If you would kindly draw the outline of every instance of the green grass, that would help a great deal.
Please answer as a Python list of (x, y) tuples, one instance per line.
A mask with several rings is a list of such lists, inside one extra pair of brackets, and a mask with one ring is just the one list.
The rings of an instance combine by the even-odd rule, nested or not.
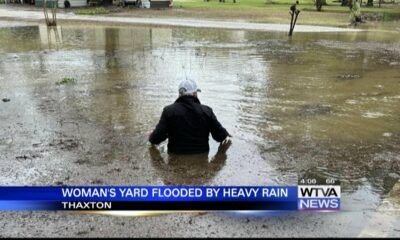
[[(232, 9), (241, 10), (251, 9), (276, 8), (280, 8), (280, 6), (289, 6), (295, 2), (295, 0), (273, 0), (275, 1), (267, 0), (239, 0), (235, 3), (231, 0), (225, 0), (225, 3), (221, 3), (216, 0), (211, 0), (208, 2), (201, 0), (174, 0), (174, 5), (175, 7), (179, 6), (191, 8), (204, 8), (221, 9), (225, 9), (234, 10)], [(304, 1), (299, 0), (301, 5), (312, 5), (314, 2), (314, 0), (302, 0)]]
[(66, 77), (64, 78), (60, 81), (55, 84), (57, 85), (72, 85), (77, 83), (77, 80), (75, 78), (71, 77)]
[[(193, 17), (198, 18), (233, 19), (243, 20), (253, 22), (288, 23), (290, 5), (294, 4), (296, 0), (239, 0), (235, 3), (231, 0), (225, 0), (225, 3), (221, 3), (217, 0), (211, 0), (208, 2), (201, 0), (174, 0), (174, 8), (186, 10), (191, 13), (193, 13)], [(299, 15), (299, 24), (329, 25), (334, 26), (344, 26), (349, 24), (349, 17), (350, 11), (347, 6), (340, 6), (340, 2), (335, 2), (332, 0), (327, 0), (327, 5), (323, 7), (321, 12), (317, 11), (313, 0), (299, 0), (300, 4), (296, 7), (303, 12)], [(396, 20), (400, 19), (400, 4), (382, 4), (381, 9), (377, 5), (373, 7), (368, 7), (362, 5), (361, 10), (363, 14), (383, 16), (379, 19), (385, 21)], [(368, 1), (364, 0), (365, 4)]]
[[(174, 0), (174, 7), (193, 8), (212, 9), (235, 10), (239, 11), (248, 10), (289, 10), (290, 5), (294, 4), (296, 0), (239, 0), (235, 3), (231, 0), (225, 0), (225, 3), (221, 3), (217, 0), (211, 0), (208, 2), (201, 0)], [(373, 7), (365, 7), (366, 0), (364, 0), (362, 7), (363, 10), (367, 12), (396, 12), (400, 14), (400, 7), (399, 5), (400, 1), (396, 4), (382, 4), (382, 8), (378, 8), (377, 4)], [(340, 6), (340, 3), (332, 0), (327, 0), (327, 5), (321, 9), (328, 11), (341, 12), (347, 12), (349, 11), (348, 7)], [(310, 8), (315, 10), (314, 0), (299, 0), (298, 8), (300, 9), (305, 8), (310, 9)]]
[(80, 15), (96, 15), (109, 14), (107, 13), (111, 12), (103, 7), (99, 7), (99, 8), (90, 9), (92, 8), (76, 10), (75, 13), (75, 14)]
[[(189, 8), (224, 9), (233, 10), (249, 10), (260, 9), (268, 7), (271, 7), (275, 5), (287, 5), (292, 4), (296, 1), (283, 0), (279, 1), (253, 0), (239, 0), (235, 3), (231, 0), (225, 0), (225, 3), (221, 3), (217, 0), (211, 0), (208, 2), (201, 0), (186, 0), (182, 1), (176, 0), (174, 2), (174, 6), (180, 6)], [(304, 3), (312, 4), (311, 3), (312, 0), (305, 0)]]

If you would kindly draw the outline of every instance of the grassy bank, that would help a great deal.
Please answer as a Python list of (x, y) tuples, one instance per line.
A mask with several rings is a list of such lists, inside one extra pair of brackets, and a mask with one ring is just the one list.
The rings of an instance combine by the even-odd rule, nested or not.
[[(174, 6), (190, 9), (205, 9), (213, 11), (216, 10), (243, 11), (284, 11), (288, 11), (290, 6), (296, 1), (294, 0), (239, 0), (235, 3), (231, 0), (226, 0), (226, 3), (221, 3), (217, 0), (211, 0), (208, 2), (201, 0), (174, 0)], [(376, 3), (374, 7), (368, 7), (364, 4), (368, 1), (364, 0), (362, 6), (362, 11), (366, 13), (390, 13), (400, 15), (400, 0), (399, 0), (393, 4), (390, 3), (382, 4), (380, 9)], [(349, 13), (349, 8), (345, 6), (341, 6), (341, 3), (336, 0), (327, 0), (327, 5), (323, 6), (322, 12), (327, 13)], [(314, 4), (314, 0), (299, 0), (298, 8), (305, 11), (316, 12), (316, 8)]]
[[(128, 9), (115, 15), (124, 15), (150, 17), (154, 16), (159, 17), (183, 17), (203, 19), (222, 19), (227, 20), (256, 22), (279, 23), (288, 23), (289, 19), (289, 8), (296, 0), (239, 0), (235, 3), (231, 0), (226, 0), (226, 3), (221, 3), (217, 0), (211, 0), (208, 2), (201, 0), (174, 0), (174, 6), (172, 9), (160, 10)], [(327, 0), (328, 5), (323, 7), (321, 12), (316, 11), (314, 0), (299, 0), (298, 9), (302, 11), (299, 17), (299, 24), (327, 25), (330, 26), (345, 26), (349, 25), (349, 8), (344, 6), (340, 6), (340, 2)], [(366, 7), (363, 3), (362, 8), (362, 12), (367, 18), (367, 20), (376, 21), (387, 21), (400, 20), (400, 3), (393, 4), (382, 4), (381, 9), (377, 6), (371, 7)], [(368, 1), (364, 0), (365, 4)]]
[(93, 9), (91, 8), (87, 9), (83, 9), (77, 10), (76, 9), (75, 14), (80, 15), (96, 15), (109, 14), (107, 13), (111, 12), (103, 7), (98, 7), (100, 8), (95, 8)]

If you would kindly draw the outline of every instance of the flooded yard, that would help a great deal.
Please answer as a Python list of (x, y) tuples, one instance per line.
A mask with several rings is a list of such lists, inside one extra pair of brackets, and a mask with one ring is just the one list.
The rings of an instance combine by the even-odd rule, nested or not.
[[(375, 31), (318, 33), (295, 33), (291, 39), (283, 32), (266, 32), (185, 28), (115, 27), (67, 24), (51, 29), (43, 25), (0, 22), (0, 98), (8, 101), (0, 101), (0, 185), (268, 185), (297, 185), (298, 176), (322, 178), (332, 176), (342, 181), (342, 211), (373, 212), (388, 195), (400, 178), (400, 31)], [(211, 139), (209, 156), (188, 156), (172, 159), (167, 155), (165, 142), (156, 150), (149, 147), (148, 136), (158, 122), (163, 107), (176, 101), (178, 83), (185, 78), (195, 79), (202, 91), (198, 96), (201, 102), (212, 107), (219, 120), (233, 136), (233, 144), (224, 156), (215, 156), (219, 145)], [(64, 78), (75, 79), (72, 84), (59, 84)], [(355, 219), (362, 219), (362, 214)]]

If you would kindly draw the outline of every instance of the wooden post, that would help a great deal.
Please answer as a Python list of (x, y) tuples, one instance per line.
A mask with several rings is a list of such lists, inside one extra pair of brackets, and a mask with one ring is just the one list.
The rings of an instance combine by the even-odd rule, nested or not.
[(289, 32), (289, 36), (293, 35), (292, 34), (292, 27), (293, 23), (294, 13), (293, 12), (289, 12), (291, 16), (290, 28)]
[(297, 21), (298, 16), (300, 12), (300, 10), (296, 10), (295, 13), (296, 16), (295, 17), (294, 24), (293, 22), (292, 33), (293, 31)]
[(290, 28), (289, 32), (289, 36), (292, 36), (293, 26), (293, 24), (294, 14), (296, 10), (296, 4), (292, 4), (294, 5), (291, 5), (289, 13), (291, 16)]

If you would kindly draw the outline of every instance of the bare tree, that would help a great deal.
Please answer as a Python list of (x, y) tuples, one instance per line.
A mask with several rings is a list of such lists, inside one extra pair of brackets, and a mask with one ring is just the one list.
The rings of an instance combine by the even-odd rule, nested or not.
[[(316, 0), (315, 3), (317, 11), (321, 11), (322, 9), (323, 4), (324, 6), (323, 0)], [(326, 0), (325, 3), (326, 5)]]
[(56, 26), (57, 24), (56, 20), (56, 15), (58, 4), (58, 0), (51, 1), (53, 4), (51, 11), (52, 16), (50, 19), (49, 17), (47, 5), (47, 0), (44, 0), (43, 5), (43, 9), (46, 22), (47, 26)]

